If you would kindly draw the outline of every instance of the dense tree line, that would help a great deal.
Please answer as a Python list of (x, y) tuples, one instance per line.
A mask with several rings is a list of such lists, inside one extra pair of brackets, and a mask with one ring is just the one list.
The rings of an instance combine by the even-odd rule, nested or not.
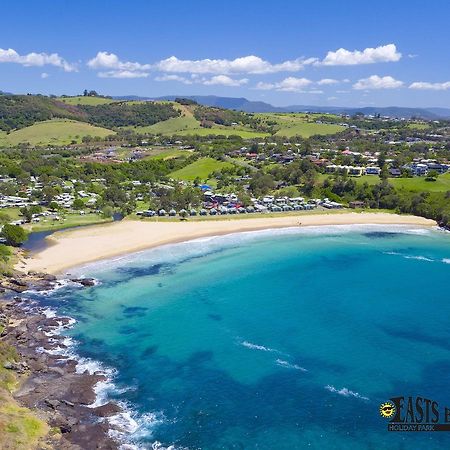
[(110, 128), (129, 126), (146, 126), (175, 117), (181, 114), (172, 105), (152, 102), (142, 102), (138, 103), (120, 102), (93, 106), (89, 105), (70, 105), (53, 98), (37, 95), (1, 95), (0, 100), (0, 130), (9, 131), (26, 127), (38, 122), (58, 118), (72, 119), (87, 122), (94, 125)]

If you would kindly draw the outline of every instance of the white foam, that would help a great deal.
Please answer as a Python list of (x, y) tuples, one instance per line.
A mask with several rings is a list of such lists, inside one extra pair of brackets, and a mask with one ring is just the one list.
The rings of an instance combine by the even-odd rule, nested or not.
[(432, 259), (421, 255), (405, 255), (401, 253), (393, 251), (387, 251), (382, 253), (388, 255), (400, 256), (406, 259), (410, 259), (424, 261), (428, 262), (432, 262), (436, 261)]
[(442, 259), (442, 262), (446, 264), (450, 264), (450, 258), (446, 258)]
[(282, 354), (280, 351), (269, 347), (264, 347), (266, 346), (255, 344), (247, 341), (243, 341), (239, 344), (245, 347), (253, 350), (257, 350), (267, 352), (272, 352)]
[(139, 415), (125, 404), (120, 404), (122, 411), (119, 413), (108, 418), (107, 420), (111, 427), (109, 433), (110, 437), (123, 442), (121, 449), (127, 449), (140, 448), (135, 446), (134, 442), (144, 438), (149, 439), (152, 435), (154, 428), (163, 423), (165, 419), (163, 413), (147, 413)]
[(341, 389), (338, 389), (331, 385), (326, 385), (325, 388), (329, 391), (345, 397), (352, 397), (368, 401), (369, 399), (370, 398), (364, 396), (345, 387)]
[(293, 369), (298, 370), (303, 372), (307, 372), (307, 369), (304, 368), (296, 364), (292, 364), (287, 361), (279, 359), (276, 360), (277, 365), (290, 369)]

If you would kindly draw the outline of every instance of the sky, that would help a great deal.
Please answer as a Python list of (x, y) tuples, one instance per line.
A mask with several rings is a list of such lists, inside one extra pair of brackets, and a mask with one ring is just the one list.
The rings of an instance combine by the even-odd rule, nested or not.
[(214, 95), (230, 97), (244, 97), (279, 105), (450, 107), (450, 2), (446, 0), (376, 1), (378, 2), (317, 0), (307, 2), (280, 0), (236, 1), (215, 2), (202, 0), (126, 0), (3, 0), (1, 7), (0, 46), (0, 90), (7, 92), (77, 95), (87, 88), (105, 95), (134, 95), (150, 97), (169, 95)]

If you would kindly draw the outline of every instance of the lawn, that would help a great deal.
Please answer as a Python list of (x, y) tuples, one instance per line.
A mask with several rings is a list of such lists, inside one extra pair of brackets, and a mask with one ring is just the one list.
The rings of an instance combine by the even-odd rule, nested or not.
[(407, 125), (407, 128), (412, 129), (420, 130), (424, 130), (430, 128), (430, 126), (429, 124), (419, 123), (411, 123)]
[(58, 100), (71, 105), (89, 105), (94, 106), (103, 104), (107, 104), (112, 103), (117, 101), (113, 99), (99, 97), (83, 96), (76, 96), (74, 97), (70, 97), (58, 98)]
[(185, 167), (169, 174), (171, 178), (187, 181), (192, 181), (198, 177), (203, 180), (207, 180), (212, 172), (228, 167), (232, 167), (233, 164), (226, 162), (219, 161), (212, 158), (201, 158)]
[(9, 208), (1, 208), (0, 210), (0, 214), (6, 214), (10, 217), (12, 221), (14, 221), (19, 219), (20, 212), (19, 208), (16, 208), (13, 207)]
[(206, 136), (210, 135), (227, 136), (236, 135), (246, 139), (259, 138), (269, 136), (269, 133), (258, 132), (250, 130), (246, 130), (241, 128), (225, 127), (222, 128), (216, 127), (212, 128), (201, 128), (186, 130), (176, 133), (180, 135), (193, 135)]
[(5, 145), (17, 145), (23, 142), (28, 142), (32, 145), (66, 145), (71, 143), (72, 141), (81, 142), (82, 137), (87, 136), (97, 136), (103, 138), (116, 132), (104, 128), (98, 127), (82, 122), (70, 120), (49, 120), (51, 121), (38, 122), (31, 126), (18, 130), (12, 132), (3, 139)]
[(26, 228), (30, 231), (36, 232), (41, 231), (45, 231), (56, 230), (73, 227), (85, 225), (91, 225), (101, 223), (109, 222), (113, 219), (105, 219), (97, 214), (90, 213), (85, 215), (73, 214), (68, 214), (62, 217), (62, 221), (55, 221), (50, 218), (41, 218), (41, 222), (34, 224), (27, 225)]
[(184, 158), (188, 157), (192, 155), (192, 151), (187, 150), (175, 149), (168, 149), (160, 151), (159, 151), (146, 157), (145, 159), (162, 160), (168, 160), (170, 159), (183, 157)]
[(314, 135), (323, 135), (334, 134), (343, 131), (345, 127), (333, 124), (316, 123), (315, 120), (324, 115), (319, 114), (293, 113), (292, 114), (286, 113), (279, 114), (275, 113), (262, 113), (257, 115), (260, 118), (270, 122), (277, 122), (276, 130), (277, 129), (276, 135), (281, 136), (290, 137), (298, 135), (307, 138)]
[[(404, 189), (408, 191), (419, 192), (445, 192), (450, 191), (450, 173), (438, 176), (437, 181), (426, 181), (424, 177), (402, 178), (389, 178), (388, 180), (391, 185), (398, 189)], [(370, 185), (378, 184), (380, 180), (379, 176), (367, 175), (363, 175), (365, 176), (352, 178), (359, 184), (366, 182)], [(322, 175), (319, 179), (323, 179), (328, 175)]]
[(131, 128), (139, 133), (164, 134), (170, 135), (175, 134), (179, 134), (179, 132), (193, 129), (200, 128), (199, 122), (192, 116), (182, 116), (169, 119), (155, 124), (150, 126)]
[(282, 128), (276, 132), (276, 135), (281, 136), (290, 137), (298, 135), (302, 136), (304, 138), (308, 138), (314, 135), (329, 135), (337, 133), (342, 131), (346, 128), (338, 125), (328, 124), (321, 124), (305, 122), (298, 122), (283, 126)]

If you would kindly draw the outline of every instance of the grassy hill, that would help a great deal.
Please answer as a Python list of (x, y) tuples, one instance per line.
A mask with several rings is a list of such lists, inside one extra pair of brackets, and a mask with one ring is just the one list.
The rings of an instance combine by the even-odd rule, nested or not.
[(117, 101), (116, 100), (109, 98), (98, 97), (88, 96), (77, 96), (73, 97), (61, 97), (57, 99), (65, 104), (74, 105), (89, 105), (94, 106), (104, 104), (109, 104)]
[(334, 134), (345, 130), (345, 127), (332, 124), (316, 123), (317, 118), (324, 115), (318, 115), (301, 113), (289, 114), (272, 114), (263, 113), (257, 115), (267, 122), (275, 122), (276, 135), (290, 137), (297, 135), (308, 138), (314, 135), (325, 135)]
[(17, 130), (7, 134), (4, 132), (0, 134), (0, 144), (5, 145), (17, 145), (20, 143), (27, 142), (33, 145), (66, 145), (71, 143), (72, 141), (81, 142), (82, 137), (87, 136), (97, 136), (103, 138), (116, 132), (104, 128), (98, 127), (82, 122), (70, 120), (60, 120), (56, 119), (37, 123), (28, 127)]
[(65, 102), (57, 99), (43, 96), (25, 95), (0, 95), (0, 130), (11, 131), (25, 128), (39, 122), (55, 119), (70, 119), (110, 129), (114, 128), (132, 126), (148, 126), (180, 115), (179, 111), (170, 104), (165, 104), (153, 102), (119, 102), (97, 97), (72, 97)]
[(248, 139), (264, 137), (270, 135), (267, 133), (259, 132), (241, 128), (229, 127), (214, 127), (210, 128), (200, 128), (184, 130), (176, 134), (183, 135), (194, 135), (205, 136), (212, 135), (225, 136), (236, 135), (241, 137), (244, 139)]
[(219, 161), (212, 158), (201, 158), (185, 167), (169, 174), (170, 177), (181, 180), (186, 181), (193, 181), (198, 177), (203, 180), (207, 180), (212, 173), (213, 172), (228, 167), (232, 167), (233, 164), (226, 162)]

